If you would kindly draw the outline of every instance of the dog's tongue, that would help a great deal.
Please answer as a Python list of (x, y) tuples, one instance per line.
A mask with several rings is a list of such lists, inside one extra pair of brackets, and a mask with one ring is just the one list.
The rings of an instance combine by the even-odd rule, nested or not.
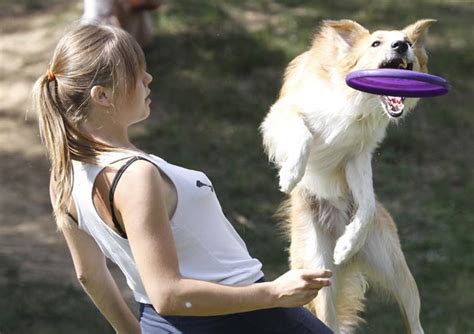
[(388, 96), (386, 96), (386, 99), (390, 107), (389, 113), (393, 116), (400, 116), (403, 110), (404, 106), (404, 98), (400, 97)]
[(400, 97), (387, 96), (387, 98), (391, 106), (397, 107), (401, 105), (403, 105), (403, 99)]

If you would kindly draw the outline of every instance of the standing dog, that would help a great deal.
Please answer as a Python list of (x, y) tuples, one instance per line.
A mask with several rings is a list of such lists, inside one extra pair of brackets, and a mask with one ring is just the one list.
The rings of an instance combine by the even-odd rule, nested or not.
[(384, 137), (388, 124), (398, 119), (416, 105), (417, 99), (373, 95), (356, 91), (345, 84), (345, 75), (354, 70), (378, 68), (395, 68), (427, 72), (427, 54), (423, 46), (428, 29), (435, 20), (419, 20), (400, 31), (377, 31), (372, 33), (352, 20), (325, 21), (315, 37), (311, 48), (294, 59), (287, 68), (279, 98), (271, 108), (261, 127), (265, 147), (270, 159), (278, 165), (280, 189), (291, 195), (287, 206), (291, 237), (290, 260), (291, 268), (330, 268), (334, 274), (332, 287), (320, 291), (318, 297), (307, 306), (336, 333), (352, 333), (360, 321), (367, 281), (374, 283), (386, 290), (397, 299), (408, 333), (424, 333), (419, 320), (420, 301), (417, 287), (404, 258), (394, 222), (382, 205), (376, 201), (373, 188), (371, 163), (372, 153)]

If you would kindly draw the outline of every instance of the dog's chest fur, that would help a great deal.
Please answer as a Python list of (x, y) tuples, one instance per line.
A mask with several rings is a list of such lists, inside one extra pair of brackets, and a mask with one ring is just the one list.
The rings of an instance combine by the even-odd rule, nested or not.
[(312, 194), (328, 199), (346, 197), (348, 190), (345, 172), (345, 166), (347, 161), (364, 152), (372, 152), (382, 140), (385, 134), (388, 123), (381, 110), (373, 109), (379, 107), (358, 100), (358, 110), (349, 110), (351, 105), (351, 98), (347, 104), (337, 111), (329, 106), (324, 111), (323, 107), (317, 112), (305, 117), (307, 122), (314, 132), (314, 137), (307, 164), (305, 173), (300, 185)]

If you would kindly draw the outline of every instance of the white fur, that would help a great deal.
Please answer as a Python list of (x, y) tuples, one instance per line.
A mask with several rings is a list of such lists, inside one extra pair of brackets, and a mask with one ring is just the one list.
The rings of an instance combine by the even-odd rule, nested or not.
[[(291, 209), (290, 213), (291, 233), (290, 261), (293, 267), (326, 268), (333, 270), (334, 274), (332, 288), (322, 289), (310, 308), (318, 311), (318, 315), (336, 333), (352, 333), (359, 320), (358, 314), (363, 308), (363, 301), (367, 278), (384, 288), (399, 301), (404, 318), (411, 333), (423, 334), (419, 318), (420, 303), (417, 289), (400, 248), (395, 226), (389, 215), (376, 201), (373, 187), (371, 161), (373, 151), (384, 138), (390, 119), (379, 96), (358, 92), (347, 87), (344, 81), (345, 74), (336, 65), (331, 70), (324, 66), (318, 67), (310, 50), (297, 57), (289, 66), (281, 94), (261, 125), (264, 145), (270, 158), (279, 168), (279, 182), (281, 190), (291, 195)], [(342, 38), (335, 43), (343, 43), (341, 59), (346, 57), (355, 38), (344, 30), (341, 34)], [(387, 41), (405, 38), (405, 32), (380, 32)], [(365, 58), (358, 62), (354, 69), (370, 68), (370, 59)], [(416, 106), (417, 99), (406, 99), (404, 113)], [(414, 52), (410, 47), (407, 53), (407, 60), (419, 65)], [(381, 60), (390, 57), (391, 52), (381, 49)], [(364, 32), (362, 27), (353, 25), (353, 31)], [(429, 26), (431, 21), (418, 21)], [(324, 67), (325, 72), (319, 76), (319, 71)], [(321, 34), (330, 34), (328, 28)]]
[[(348, 96), (343, 93), (348, 90), (328, 89), (335, 87), (323, 82), (316, 85), (317, 89), (309, 91), (299, 91), (297, 96), (286, 96), (279, 100), (272, 108), (262, 125), (264, 140), (270, 156), (280, 168), (280, 188), (289, 194), (296, 184), (323, 198), (337, 198), (345, 195), (349, 188), (358, 204), (358, 209), (352, 221), (348, 226), (345, 233), (336, 246), (334, 258), (337, 265), (348, 260), (363, 244), (375, 212), (375, 202), (372, 184), (371, 153), (384, 136), (389, 120), (382, 110), (378, 97), (360, 93), (353, 93)], [(289, 114), (278, 110), (280, 107), (285, 110), (295, 108), (299, 113)], [(340, 178), (341, 168), (348, 178)]]

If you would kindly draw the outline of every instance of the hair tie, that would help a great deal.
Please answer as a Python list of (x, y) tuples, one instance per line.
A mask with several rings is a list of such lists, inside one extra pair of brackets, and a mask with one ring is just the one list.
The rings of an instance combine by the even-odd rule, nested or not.
[(47, 76), (49, 81), (54, 81), (56, 78), (54, 72), (50, 69), (48, 69), (47, 72)]

